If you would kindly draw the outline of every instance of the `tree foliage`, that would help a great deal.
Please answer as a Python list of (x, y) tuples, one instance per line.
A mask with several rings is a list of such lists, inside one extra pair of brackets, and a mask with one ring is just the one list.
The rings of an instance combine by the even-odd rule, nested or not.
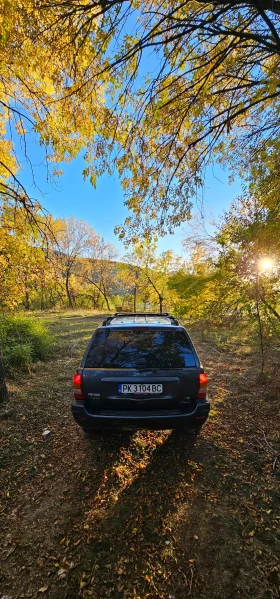
[[(244, 322), (244, 326), (248, 327), (248, 321), (254, 323), (258, 332), (263, 357), (265, 344), (269, 338), (279, 334), (280, 304), (279, 270), (280, 266), (279, 205), (279, 195), (270, 192), (276, 189), (278, 183), (272, 176), (272, 172), (267, 173), (267, 168), (261, 168), (261, 172), (244, 194), (235, 202), (224, 216), (212, 241), (212, 250), (209, 255), (209, 247), (207, 242), (207, 251), (203, 252), (203, 243), (200, 239), (200, 253), (193, 252), (187, 270), (176, 272), (169, 281), (171, 288), (176, 290), (179, 298), (177, 309), (181, 314), (185, 314), (194, 319), (200, 318), (212, 323), (231, 322)], [(199, 257), (199, 266), (195, 264)]]
[[(46, 152), (46, 165), (50, 179), (59, 173), (56, 165), (61, 160), (69, 160), (76, 157), (81, 149), (93, 160), (102, 153), (97, 141), (100, 122), (105, 122), (107, 111), (103, 102), (103, 87), (99, 81), (89, 88), (85, 77), (90, 78), (98, 71), (98, 60), (92, 63), (94, 47), (90, 36), (86, 36), (82, 29), (78, 33), (75, 29), (79, 24), (78, 18), (61, 33), (56, 16), (56, 10), (50, 4), (43, 12), (39, 9), (42, 3), (31, 0), (2, 3), (2, 26), (0, 40), (0, 127), (1, 143), (0, 166), (0, 192), (3, 199), (8, 199), (23, 206), (32, 221), (37, 203), (29, 194), (20, 181), (18, 172), (24, 162), (30, 163), (29, 154), (29, 142), (34, 133), (37, 137), (37, 144), (44, 145)], [(97, 19), (93, 18), (91, 24), (93, 33), (97, 31)], [(53, 163), (54, 169), (50, 168)]]
[(94, 307), (99, 307), (100, 298), (104, 299), (107, 309), (111, 310), (109, 299), (113, 293), (116, 277), (116, 268), (115, 261), (118, 255), (116, 248), (111, 244), (105, 242), (104, 238), (97, 235), (90, 248), (88, 260), (84, 261), (82, 273), (82, 277), (86, 283), (90, 286), (90, 291), (86, 293), (92, 298)]
[[(279, 2), (239, 0), (212, 2), (144, 0), (104, 0), (100, 1), (62, 0), (5, 2), (5, 18), (0, 41), (1, 66), (0, 71), (1, 136), (0, 177), (2, 196), (20, 202), (31, 216), (34, 203), (19, 181), (20, 157), (13, 144), (16, 134), (22, 139), (23, 159), (28, 159), (28, 143), (31, 131), (36, 132), (39, 143), (45, 145), (47, 165), (74, 158), (83, 150), (86, 162), (84, 173), (95, 186), (97, 177), (106, 170), (118, 169), (131, 215), (117, 230), (122, 239), (136, 243), (139, 233), (150, 239), (152, 230), (163, 234), (190, 217), (191, 201), (203, 179), (205, 165), (215, 159), (228, 162), (234, 156), (243, 169), (242, 152), (266, 151), (268, 144), (272, 155), (277, 151), (279, 134)], [(60, 167), (55, 167), (51, 174), (59, 174)]]
[[(137, 305), (137, 297), (140, 296), (144, 304), (144, 310), (149, 306), (157, 305), (159, 313), (163, 312), (163, 306), (173, 306), (172, 293), (168, 285), (169, 275), (178, 268), (179, 260), (172, 251), (165, 251), (158, 255), (156, 239), (149, 241), (139, 242), (134, 245), (133, 251), (126, 256), (126, 261), (128, 264), (127, 273), (130, 278), (131, 286), (133, 290), (134, 300), (134, 311), (136, 311)], [(121, 273), (125, 272), (121, 266)]]

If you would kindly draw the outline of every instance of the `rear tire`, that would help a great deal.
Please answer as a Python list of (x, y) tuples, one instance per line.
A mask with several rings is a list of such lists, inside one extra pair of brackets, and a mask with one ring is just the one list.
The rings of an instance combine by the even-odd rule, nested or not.
[(91, 439), (98, 437), (102, 433), (102, 429), (91, 430), (87, 430), (83, 429), (84, 434), (86, 438)]
[(190, 436), (197, 436), (200, 432), (202, 427), (190, 428), (186, 427), (182, 427), (182, 428), (175, 429), (186, 434)]
[(200, 431), (201, 431), (202, 427), (195, 427), (197, 428), (188, 429), (187, 432), (196, 436), (199, 435)]
[(202, 427), (200, 427), (193, 430), (194, 435), (196, 435), (196, 436), (200, 434)]

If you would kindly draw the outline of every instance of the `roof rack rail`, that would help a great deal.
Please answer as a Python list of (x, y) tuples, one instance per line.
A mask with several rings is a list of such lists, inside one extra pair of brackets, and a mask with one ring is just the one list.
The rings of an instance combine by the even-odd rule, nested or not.
[(117, 312), (113, 315), (114, 317), (119, 316), (165, 316), (172, 317), (169, 313), (165, 312), (162, 313), (158, 312), (148, 312), (144, 311), (146, 312)]
[(115, 317), (132, 317), (143, 316), (166, 317), (170, 319), (174, 325), (178, 325), (179, 323), (177, 319), (172, 315), (167, 312), (161, 312), (163, 313), (157, 312), (116, 312), (115, 314), (111, 315), (104, 320), (103, 322), (103, 326), (105, 326), (109, 324)]

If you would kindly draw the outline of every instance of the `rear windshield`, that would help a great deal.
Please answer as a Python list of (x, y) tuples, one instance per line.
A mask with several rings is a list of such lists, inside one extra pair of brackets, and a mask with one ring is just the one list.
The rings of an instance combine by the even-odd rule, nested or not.
[(194, 356), (188, 338), (184, 332), (169, 328), (167, 329), (145, 328), (122, 329), (99, 329), (93, 339), (85, 363), (85, 368), (160, 368), (164, 369), (169, 368), (182, 368), (195, 366)]

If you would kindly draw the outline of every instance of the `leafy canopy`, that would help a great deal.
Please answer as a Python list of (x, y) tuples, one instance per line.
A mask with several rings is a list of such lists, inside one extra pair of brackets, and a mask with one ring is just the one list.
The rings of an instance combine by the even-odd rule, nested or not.
[(153, 229), (163, 234), (190, 217), (191, 200), (202, 181), (205, 165), (217, 158), (224, 162), (235, 156), (240, 162), (242, 151), (260, 151), (269, 144), (273, 154), (279, 143), (279, 93), (280, 13), (279, 2), (238, 0), (215, 2), (172, 0), (130, 0), (47, 0), (43, 3), (32, 0), (5, 2), (5, 19), (0, 41), (0, 96), (1, 110), (0, 133), (3, 143), (0, 160), (0, 180), (2, 192), (32, 210), (32, 204), (17, 178), (18, 158), (9, 135), (10, 123), (25, 143), (31, 130), (36, 130), (40, 142), (47, 148), (47, 163), (73, 159), (82, 150), (88, 163), (83, 173), (95, 186), (97, 177), (106, 170), (118, 169), (131, 213), (123, 226), (116, 229), (122, 239), (135, 242), (140, 234), (150, 238)]

